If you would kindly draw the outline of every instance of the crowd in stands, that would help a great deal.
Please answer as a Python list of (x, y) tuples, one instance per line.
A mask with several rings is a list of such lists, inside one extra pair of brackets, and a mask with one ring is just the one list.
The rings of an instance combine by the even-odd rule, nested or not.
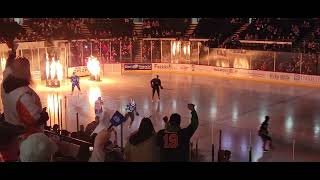
[(108, 18), (104, 18), (102, 19), (98, 19), (89, 23), (86, 23), (88, 27), (89, 30), (93, 36), (93, 38), (100, 39), (104, 39), (124, 37), (132, 37), (133, 35), (133, 23), (131, 19), (127, 18), (114, 18), (112, 19)]
[(143, 37), (151, 38), (168, 37), (175, 37), (176, 34), (175, 33), (173, 29), (169, 29), (163, 26), (160, 26), (159, 20), (155, 19), (147, 19), (143, 21)]
[(246, 40), (265, 40), (286, 41), (294, 41), (298, 36), (299, 38), (300, 34), (307, 30), (311, 27), (310, 22), (306, 21), (305, 19), (302, 23), (300, 20), (294, 21), (288, 21), (280, 19), (274, 18), (252, 18), (252, 22), (244, 34), (243, 38)]
[(181, 18), (180, 20), (172, 19), (172, 23), (167, 23), (170, 22), (163, 19), (149, 18), (151, 19), (144, 19), (143, 22), (143, 37), (148, 38), (174, 38), (183, 34), (190, 22), (190, 18), (183, 19)]
[(28, 24), (38, 35), (43, 37), (47, 39), (47, 38), (51, 39), (54, 38), (58, 39), (65, 38), (69, 39), (70, 38), (79, 38), (81, 33), (81, 29), (82, 19), (78, 18), (31, 18), (33, 19), (29, 19)]
[(314, 31), (314, 32), (311, 33), (311, 37), (309, 39), (303, 40), (303, 41), (301, 45), (302, 52), (309, 53), (316, 53), (320, 51), (320, 27), (316, 27)]
[(4, 43), (8, 41), (13, 40), (17, 35), (18, 34), (22, 31), (22, 27), (16, 22), (15, 22), (13, 18), (0, 18), (0, 27), (1, 25), (0, 34), (0, 42), (3, 43)]
[[(315, 53), (320, 51), (319, 39), (320, 33), (320, 28), (313, 29), (315, 22), (319, 19), (313, 18), (306, 19), (274, 18), (201, 18), (193, 37), (209, 38), (208, 45), (213, 48), (221, 47), (230, 48), (238, 48), (271, 51), (284, 51), (286, 52), (293, 51), (293, 45), (301, 41), (300, 52)], [(4, 27), (0, 32), (0, 42), (6, 42), (7, 39), (15, 38), (19, 41), (35, 41), (53, 39), (85, 39), (89, 37), (82, 34), (82, 25), (87, 26), (92, 36), (90, 38), (97, 39), (128, 38), (133, 40), (137, 40), (138, 36), (137, 32), (133, 30), (133, 22), (132, 18), (106, 18), (102, 19), (78, 18), (30, 18), (23, 21), (30, 29), (25, 29), (11, 18), (1, 18), (0, 23)], [(143, 18), (143, 26), (142, 37), (149, 38), (162, 38), (166, 37), (175, 38), (184, 34), (191, 20), (190, 18), (171, 19), (161, 18)], [(239, 40), (259, 40), (270, 41), (293, 42), (292, 46), (273, 44), (264, 44), (260, 45), (254, 44), (240, 43)], [(245, 28), (236, 36), (233, 35), (238, 29), (247, 24), (249, 25)], [(310, 38), (303, 38), (303, 37), (312, 30)], [(11, 34), (6, 32), (12, 31)], [(15, 30), (11, 30), (15, 27)]]

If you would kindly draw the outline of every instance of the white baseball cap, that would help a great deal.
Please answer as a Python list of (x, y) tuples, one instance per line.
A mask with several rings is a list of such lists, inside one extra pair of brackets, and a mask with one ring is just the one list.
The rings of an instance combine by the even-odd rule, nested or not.
[(23, 162), (46, 162), (50, 161), (52, 156), (57, 152), (58, 148), (56, 144), (43, 133), (36, 133), (31, 135), (21, 143), (20, 148), (20, 161)]

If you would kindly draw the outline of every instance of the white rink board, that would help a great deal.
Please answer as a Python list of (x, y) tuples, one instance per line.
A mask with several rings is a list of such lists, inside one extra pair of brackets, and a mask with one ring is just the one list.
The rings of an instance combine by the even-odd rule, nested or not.
[(261, 80), (267, 80), (284, 82), (304, 84), (315, 85), (320, 85), (320, 76), (308, 75), (289, 73), (273, 72), (242, 69), (228, 68), (210, 66), (183, 64), (158, 63), (153, 63), (152, 68), (153, 71), (166, 71), (179, 72), (202, 73), (206, 73), (214, 75), (226, 76), (231, 77), (238, 77)]

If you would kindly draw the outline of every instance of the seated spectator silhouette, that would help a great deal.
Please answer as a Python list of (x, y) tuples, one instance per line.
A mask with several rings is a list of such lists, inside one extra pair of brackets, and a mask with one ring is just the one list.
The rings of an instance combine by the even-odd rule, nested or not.
[(109, 129), (106, 128), (104, 129), (98, 133), (94, 139), (94, 146), (92, 154), (89, 160), (89, 162), (104, 162), (106, 158), (106, 151), (105, 147), (109, 144), (111, 136), (111, 134), (114, 130), (113, 128)]
[(60, 129), (58, 124), (54, 124), (52, 129), (54, 133), (55, 132), (56, 134), (60, 134)]
[(125, 147), (125, 157), (126, 161), (133, 162), (157, 162), (160, 160), (159, 147), (157, 146), (156, 137), (156, 133), (154, 129), (153, 125), (150, 119), (148, 118), (143, 118), (141, 121), (138, 131), (134, 133), (129, 137), (129, 141), (127, 143)]
[(93, 132), (98, 125), (99, 123), (99, 118), (100, 120), (99, 116), (96, 116), (95, 119), (96, 120), (88, 124), (86, 128), (85, 129), (85, 133), (87, 136), (91, 136)]

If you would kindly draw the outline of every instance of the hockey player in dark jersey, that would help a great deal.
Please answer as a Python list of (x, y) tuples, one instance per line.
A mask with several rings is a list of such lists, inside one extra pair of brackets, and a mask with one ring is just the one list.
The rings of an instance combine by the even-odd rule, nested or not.
[(78, 89), (81, 93), (80, 84), (79, 77), (77, 76), (75, 72), (73, 72), (73, 75), (71, 77), (72, 89), (72, 93), (70, 94), (73, 94), (74, 88), (76, 85)]
[(181, 117), (179, 114), (175, 113), (171, 115), (168, 123), (167, 124), (165, 129), (159, 131), (157, 135), (157, 142), (160, 148), (160, 160), (164, 162), (174, 161), (183, 162), (189, 161), (189, 155), (190, 147), (189, 149), (190, 140), (193, 135), (197, 129), (199, 124), (197, 113), (194, 108), (195, 106), (192, 104), (188, 104), (188, 108), (191, 112), (192, 117), (191, 118), (191, 122), (187, 128), (180, 128)]
[(159, 75), (157, 75), (156, 78), (152, 79), (150, 83), (151, 83), (152, 91), (152, 103), (153, 101), (155, 92), (157, 92), (159, 101), (160, 99), (160, 90), (159, 88), (163, 89), (163, 88), (161, 84), (161, 80), (159, 79)]

